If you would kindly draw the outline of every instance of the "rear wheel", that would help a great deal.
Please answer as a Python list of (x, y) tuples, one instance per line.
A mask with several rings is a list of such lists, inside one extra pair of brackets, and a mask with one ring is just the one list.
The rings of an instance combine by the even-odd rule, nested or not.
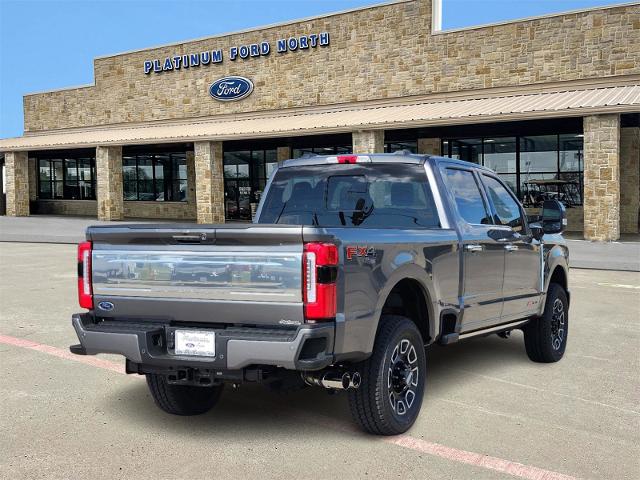
[(563, 356), (567, 345), (568, 325), (568, 302), (566, 292), (560, 285), (553, 283), (549, 285), (544, 312), (542, 316), (533, 320), (523, 328), (527, 355), (533, 361), (543, 363), (550, 363), (559, 361)]
[(204, 414), (217, 404), (223, 389), (223, 385), (205, 387), (169, 384), (164, 375), (154, 374), (147, 374), (146, 378), (149, 389), (158, 407), (170, 414), (187, 416), (192, 415)]
[(416, 325), (409, 319), (399, 316), (383, 316), (371, 358), (358, 365), (362, 380), (359, 389), (349, 391), (349, 400), (353, 418), (366, 432), (382, 435), (393, 435), (405, 432), (413, 425), (421, 408), (426, 378), (426, 358), (423, 339)]

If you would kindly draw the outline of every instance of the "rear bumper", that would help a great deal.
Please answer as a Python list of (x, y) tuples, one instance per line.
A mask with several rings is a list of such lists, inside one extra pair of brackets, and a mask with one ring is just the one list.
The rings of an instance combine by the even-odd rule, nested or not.
[(335, 330), (334, 324), (306, 325), (290, 330), (271, 328), (212, 328), (216, 333), (216, 357), (193, 357), (177, 356), (173, 354), (173, 337), (176, 327), (161, 323), (113, 321), (96, 322), (90, 314), (74, 314), (72, 318), (72, 323), (80, 341), (80, 345), (71, 346), (71, 352), (78, 354), (92, 355), (100, 353), (121, 354), (133, 363), (157, 367), (188, 367), (227, 370), (239, 370), (254, 365), (264, 365), (281, 367), (292, 370), (316, 370), (321, 369), (333, 363), (333, 350)]

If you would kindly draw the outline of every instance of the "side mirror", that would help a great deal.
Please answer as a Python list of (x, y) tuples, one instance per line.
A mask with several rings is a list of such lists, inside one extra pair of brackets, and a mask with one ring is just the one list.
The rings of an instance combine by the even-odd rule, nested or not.
[(540, 241), (543, 237), (545, 232), (543, 227), (541, 223), (537, 222), (533, 222), (535, 223), (530, 223), (529, 226), (532, 236), (534, 239)]
[(546, 200), (543, 202), (542, 215), (542, 226), (545, 234), (555, 234), (562, 233), (565, 229), (567, 225), (566, 209), (562, 203), (556, 200)]

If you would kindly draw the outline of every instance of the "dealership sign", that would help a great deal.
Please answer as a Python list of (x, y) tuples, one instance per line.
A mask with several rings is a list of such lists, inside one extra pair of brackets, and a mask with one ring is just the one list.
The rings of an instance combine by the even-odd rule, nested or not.
[(253, 83), (247, 78), (236, 76), (230, 76), (228, 77), (224, 77), (214, 82), (209, 89), (210, 95), (217, 100), (222, 101), (231, 101), (240, 100), (250, 95), (253, 90)]
[[(277, 54), (315, 49), (319, 47), (327, 47), (331, 43), (328, 31), (317, 34), (312, 34), (279, 39), (273, 45), (267, 41), (245, 45), (231, 46), (228, 52), (228, 59), (232, 61), (239, 59), (244, 60), (269, 55), (274, 47)], [(172, 56), (161, 59), (144, 60), (144, 74), (157, 73), (186, 69), (222, 63), (224, 60), (223, 49), (217, 49)]]

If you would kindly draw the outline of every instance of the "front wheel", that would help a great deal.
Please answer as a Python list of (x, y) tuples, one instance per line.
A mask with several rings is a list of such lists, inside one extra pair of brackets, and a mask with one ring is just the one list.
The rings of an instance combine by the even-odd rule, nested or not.
[(218, 401), (221, 395), (223, 389), (223, 385), (210, 386), (206, 387), (172, 384), (168, 383), (164, 375), (154, 374), (146, 374), (147, 384), (157, 406), (167, 413), (185, 416), (203, 414), (210, 410)]
[(362, 379), (360, 388), (349, 391), (349, 401), (353, 418), (364, 430), (370, 433), (382, 435), (395, 435), (407, 431), (414, 423), (420, 411), (426, 382), (426, 358), (423, 339), (416, 325), (409, 319), (399, 316), (383, 316), (371, 357), (360, 364), (358, 369)]
[(523, 328), (526, 351), (529, 358), (534, 362), (547, 363), (558, 362), (563, 356), (567, 345), (568, 325), (568, 302), (566, 292), (560, 285), (552, 283), (549, 287), (543, 315), (528, 324)]

